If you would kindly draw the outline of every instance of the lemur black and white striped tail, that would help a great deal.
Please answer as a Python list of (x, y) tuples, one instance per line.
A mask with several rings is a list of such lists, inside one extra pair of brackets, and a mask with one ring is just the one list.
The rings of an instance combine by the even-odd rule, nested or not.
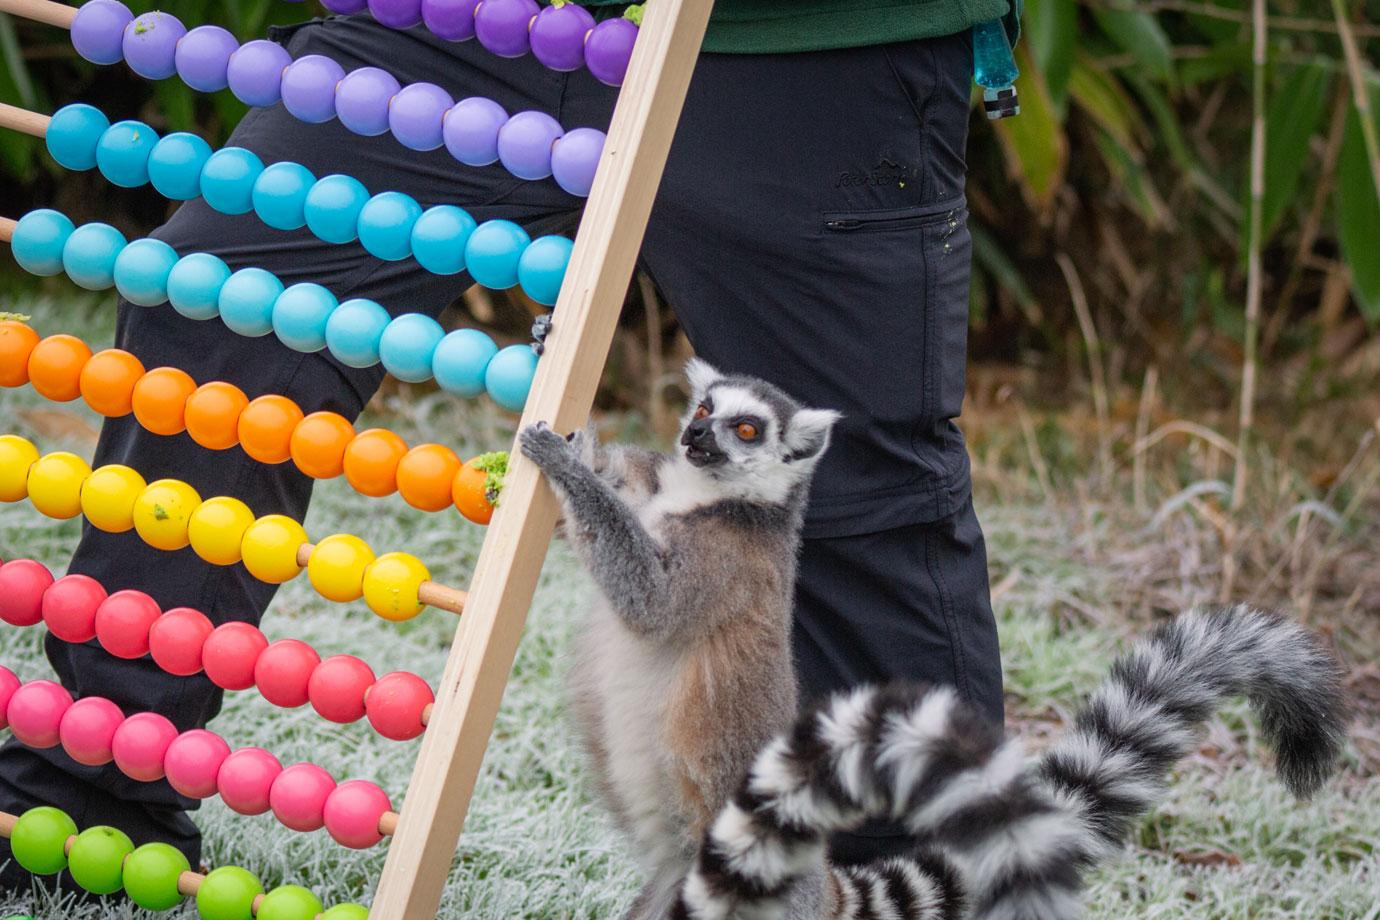
[(1161, 797), (1171, 765), (1194, 749), (1198, 726), (1231, 697), (1246, 695), (1261, 722), (1264, 738), (1275, 754), (1277, 772), (1293, 794), (1306, 799), (1332, 774), (1344, 742), (1346, 718), (1341, 666), (1316, 638), (1292, 620), (1239, 605), (1225, 610), (1188, 612), (1141, 640), (1115, 663), (1107, 679), (1076, 717), (1074, 727), (1041, 757), (1040, 774), (1064, 804), (1081, 814), (1105, 848), (1119, 848), (1134, 821)]
[(1019, 747), (945, 688), (890, 687), (858, 690), (825, 703), (760, 753), (742, 787), (711, 827), (671, 916), (680, 920), (761, 920), (783, 916), (794, 884), (824, 867), (826, 836), (879, 816), (901, 821), (927, 844), (914, 858), (831, 871), (826, 917), (897, 920), (1065, 920), (1081, 914), (1082, 872), (1122, 840), (1132, 820), (1152, 806), (1174, 761), (1191, 750), (1195, 728), (1229, 696), (1244, 693), (1253, 702), (1275, 751), (1283, 780), (1300, 796), (1313, 791), (1332, 771), (1344, 735), (1339, 666), (1311, 635), (1284, 618), (1238, 608), (1218, 613), (1190, 613), (1153, 633), (1122, 657), (1076, 720), (1074, 729), (1037, 762), (1028, 761)]

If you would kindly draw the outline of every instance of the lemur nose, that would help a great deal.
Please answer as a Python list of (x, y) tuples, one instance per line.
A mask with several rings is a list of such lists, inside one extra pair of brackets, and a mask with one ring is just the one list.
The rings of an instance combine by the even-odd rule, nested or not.
[(704, 440), (711, 435), (711, 425), (707, 419), (695, 419), (687, 427), (682, 440), (686, 445), (696, 444)]

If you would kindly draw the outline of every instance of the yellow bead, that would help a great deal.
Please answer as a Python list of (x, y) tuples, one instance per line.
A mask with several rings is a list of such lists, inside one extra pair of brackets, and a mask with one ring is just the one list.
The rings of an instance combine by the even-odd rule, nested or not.
[(152, 483), (143, 490), (135, 501), (133, 512), (134, 525), (140, 537), (151, 546), (166, 551), (178, 550), (189, 545), (188, 528), (191, 515), (201, 503), (200, 495), (189, 485), (178, 480), (164, 479)]
[(39, 453), (33, 444), (24, 438), (14, 435), (2, 435), (0, 439), (0, 502), (18, 502), (28, 496), (27, 479), (30, 468), (39, 458)]
[(191, 515), (188, 527), (188, 538), (191, 546), (200, 558), (215, 565), (233, 565), (241, 560), (241, 547), (244, 535), (254, 520), (253, 511), (243, 502), (233, 497), (219, 496), (204, 501)]
[(82, 511), (88, 520), (98, 529), (111, 533), (123, 533), (134, 527), (133, 510), (137, 498), (147, 485), (143, 477), (136, 471), (126, 466), (111, 464), (97, 469), (87, 478), (82, 487), (80, 497)]
[(82, 458), (67, 452), (57, 452), (40, 457), (30, 468), (27, 479), (29, 497), (35, 508), (47, 516), (58, 519), (66, 519), (74, 517), (81, 513), (80, 495), (83, 482), (92, 473), (89, 466)]
[(362, 588), (364, 600), (373, 612), (387, 620), (401, 622), (415, 617), (426, 606), (417, 598), (420, 585), (430, 579), (429, 571), (415, 556), (400, 552), (390, 552), (379, 557), (365, 569)]
[(280, 584), (293, 578), (302, 571), (296, 560), (298, 548), (310, 541), (301, 524), (285, 515), (267, 515), (253, 522), (244, 534), (241, 549), (244, 565), (255, 578), (271, 584)]
[(309, 559), (307, 569), (309, 578), (316, 591), (328, 599), (339, 602), (348, 602), (356, 600), (362, 596), (365, 571), (376, 558), (371, 548), (359, 537), (348, 534), (336, 534), (326, 537), (317, 543)]

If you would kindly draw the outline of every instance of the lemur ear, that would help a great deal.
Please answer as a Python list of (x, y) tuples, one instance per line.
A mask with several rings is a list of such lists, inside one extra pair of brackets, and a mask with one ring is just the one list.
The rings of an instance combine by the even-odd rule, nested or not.
[(685, 373), (693, 395), (697, 399), (707, 392), (714, 382), (725, 376), (703, 359), (696, 357), (688, 361), (685, 368)]
[(843, 416), (839, 412), (828, 409), (802, 409), (792, 416), (784, 434), (784, 444), (789, 452), (788, 460), (800, 460), (820, 457), (828, 447), (832, 427)]

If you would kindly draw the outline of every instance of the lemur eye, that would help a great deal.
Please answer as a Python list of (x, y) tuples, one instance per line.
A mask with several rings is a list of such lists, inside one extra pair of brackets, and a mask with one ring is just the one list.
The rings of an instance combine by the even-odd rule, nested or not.
[(757, 426), (747, 422), (742, 422), (737, 425), (735, 430), (739, 438), (746, 441), (755, 440), (759, 434)]
[(693, 415), (694, 419), (703, 419), (709, 416), (710, 413), (708, 409), (704, 404), (700, 404), (696, 409)]

